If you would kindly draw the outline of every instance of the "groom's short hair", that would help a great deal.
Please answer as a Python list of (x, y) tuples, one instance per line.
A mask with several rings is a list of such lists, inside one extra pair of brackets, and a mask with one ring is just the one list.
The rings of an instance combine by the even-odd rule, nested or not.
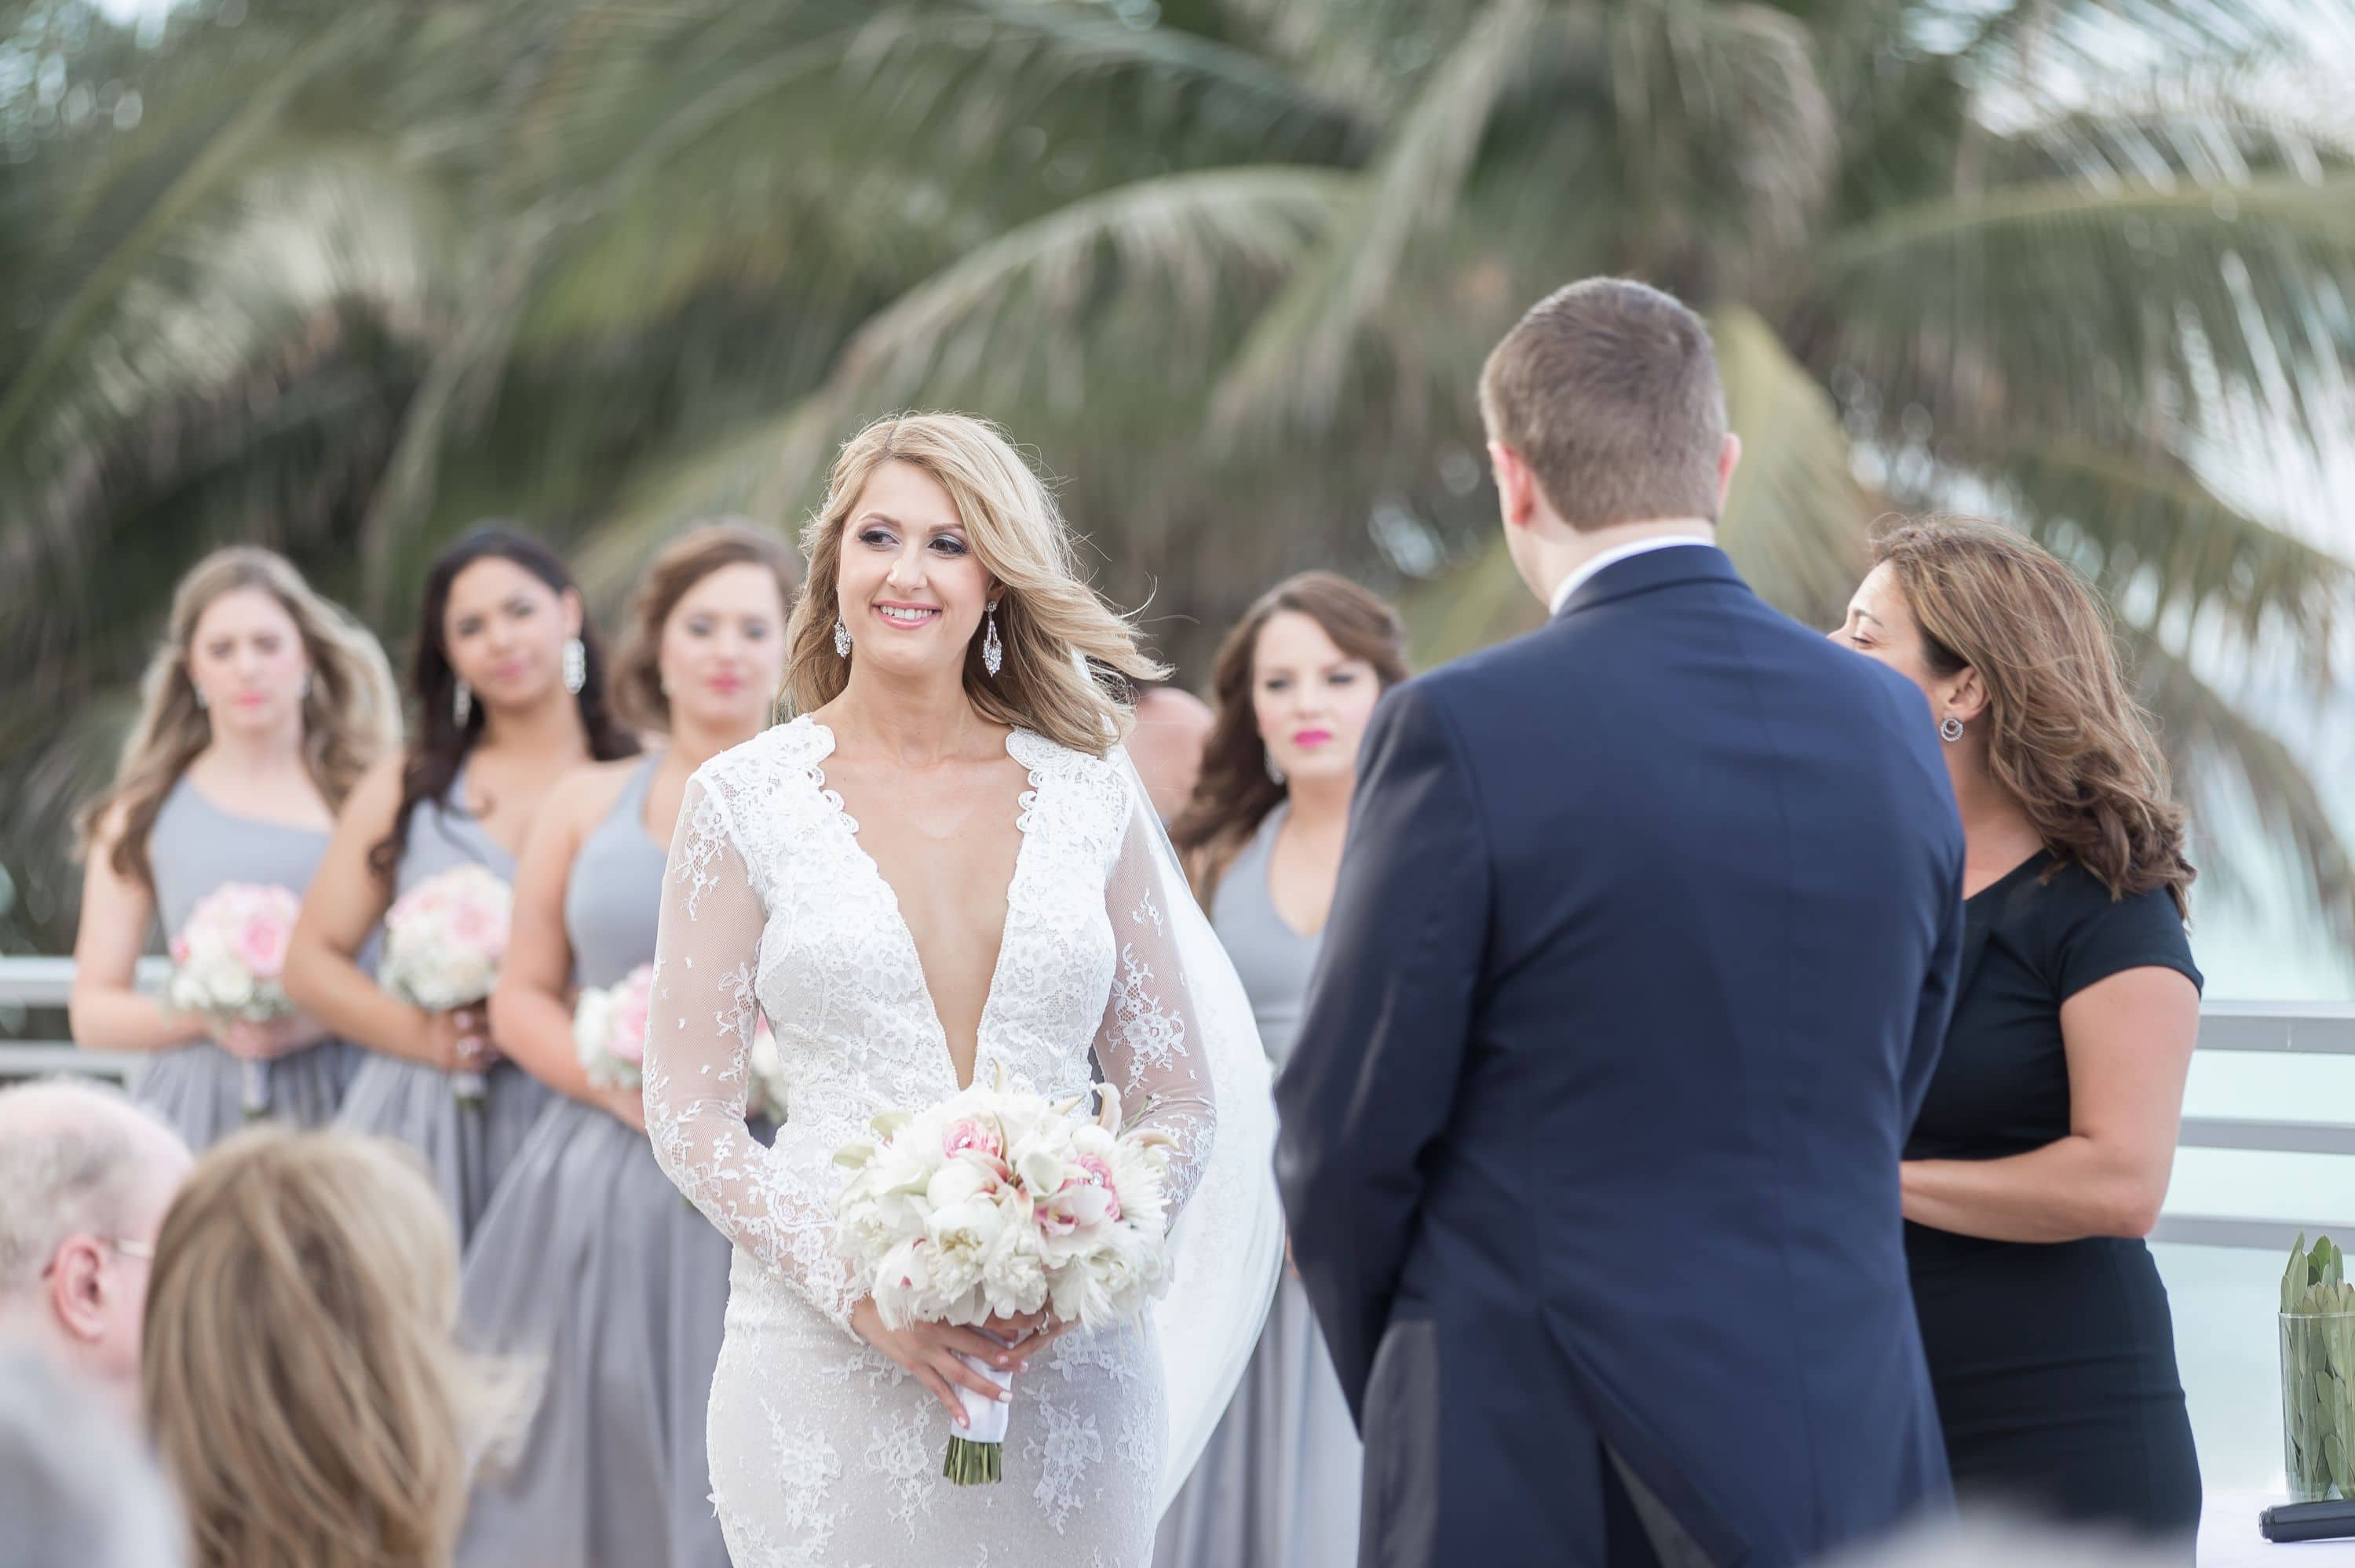
[(1700, 517), (1715, 522), (1719, 500), (1718, 465), (1728, 424), (1711, 341), (1700, 318), (1673, 296), (1637, 281), (1594, 277), (1562, 288), (1533, 306), (1493, 350), (1483, 369), (1478, 392), (1489, 438), (1510, 449), (1529, 466), (1558, 516), (1579, 531), (1655, 518)]

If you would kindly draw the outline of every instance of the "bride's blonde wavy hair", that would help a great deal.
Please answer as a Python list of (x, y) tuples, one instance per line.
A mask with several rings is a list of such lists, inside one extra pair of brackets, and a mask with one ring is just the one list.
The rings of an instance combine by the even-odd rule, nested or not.
[(953, 413), (909, 413), (875, 421), (845, 444), (831, 471), (826, 499), (805, 530), (803, 545), (810, 567), (789, 628), (785, 703), (794, 713), (811, 713), (842, 693), (851, 662), (835, 652), (839, 565), (845, 524), (870, 476), (886, 462), (901, 461), (928, 473), (950, 497), (976, 558), (1003, 588), (996, 611), (1005, 658), (995, 677), (982, 664), (982, 633), (967, 646), (964, 687), (977, 711), (991, 721), (1025, 728), (1068, 748), (1103, 757), (1126, 733), (1131, 716), (1130, 683), (1161, 679), (1167, 670), (1142, 651), (1133, 627), (1082, 578), (1068, 528), (1047, 488), (997, 427), (981, 418)]
[(83, 809), (78, 822), (83, 853), (91, 847), (110, 814), (120, 808), (123, 823), (110, 853), (116, 873), (143, 884), (153, 884), (146, 841), (165, 800), (189, 764), (210, 744), (211, 728), (188, 672), (197, 625), (210, 606), (228, 593), (253, 588), (268, 594), (287, 611), (304, 642), (311, 666), (311, 684), (301, 704), (304, 761), (330, 810), (337, 810), (368, 767), (400, 744), (399, 697), (388, 661), (376, 638), (351, 615), (315, 593), (292, 564), (273, 552), (254, 546), (230, 546), (208, 554), (185, 575), (176, 588), (165, 632), (143, 675), (140, 710), (111, 789)]

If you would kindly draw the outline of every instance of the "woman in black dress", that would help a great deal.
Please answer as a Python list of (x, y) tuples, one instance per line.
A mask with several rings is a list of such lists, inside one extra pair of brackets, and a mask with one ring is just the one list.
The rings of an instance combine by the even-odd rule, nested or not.
[(1902, 1184), (1913, 1286), (1957, 1493), (2173, 1541), (2189, 1555), (2200, 1511), (2200, 1479), (2177, 1368), (2168, 1298), (2145, 1243), (2167, 1190), (2198, 1015), (2200, 978), (2185, 938), (2185, 832), (2146, 720), (2126, 692), (2102, 605), (2068, 567), (2014, 532), (1987, 523), (1943, 521), (1906, 524), (1886, 536), (1837, 637), (1920, 684), (1942, 738), (1967, 841), (1966, 936), (1956, 1003), (1941, 1059), (1906, 1150)]

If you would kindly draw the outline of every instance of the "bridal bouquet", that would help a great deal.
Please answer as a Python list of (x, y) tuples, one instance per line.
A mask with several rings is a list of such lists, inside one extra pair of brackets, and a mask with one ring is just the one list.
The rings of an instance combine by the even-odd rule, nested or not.
[[(491, 993), (507, 943), (513, 895), (506, 883), (485, 867), (471, 864), (452, 869), (422, 882), (395, 902), (385, 917), (383, 953), (378, 980), (389, 994), (431, 1011), (439, 1012), (481, 1003)], [(452, 1088), (463, 1103), (478, 1104), (485, 1095), (485, 1079), (479, 1071), (461, 1071), (451, 1075)]]
[[(298, 895), (282, 885), (231, 883), (221, 885), (198, 902), (169, 945), (172, 968), (164, 993), (168, 1005), (180, 1012), (261, 1023), (289, 1016), (295, 1011), (280, 981), (293, 926), (300, 910)], [(242, 1109), (249, 1118), (262, 1115), (268, 1105), (268, 1063), (243, 1061)]]
[(576, 1004), (573, 1025), (577, 1054), (591, 1086), (602, 1089), (624, 1089), (640, 1087), (651, 997), (652, 965), (641, 965), (611, 987), (584, 989)]
[[(1052, 1307), (1056, 1316), (1093, 1329), (1136, 1315), (1167, 1284), (1165, 1185), (1167, 1139), (1158, 1132), (1123, 1130), (1117, 1093), (1103, 1085), (1098, 1115), (1081, 1115), (1082, 1098), (1056, 1102), (1003, 1087), (1002, 1070), (996, 1086), (975, 1086), (921, 1112), (894, 1111), (874, 1118), (879, 1143), (849, 1144), (835, 1159), (854, 1173), (837, 1201), (837, 1250), (870, 1292), (888, 1328), (921, 1319), (968, 1326)], [(1008, 1406), (961, 1389), (968, 1427), (951, 1436), (943, 1474), (960, 1486), (999, 1480)], [(1011, 1387), (1011, 1372), (978, 1366), (1001, 1387)]]

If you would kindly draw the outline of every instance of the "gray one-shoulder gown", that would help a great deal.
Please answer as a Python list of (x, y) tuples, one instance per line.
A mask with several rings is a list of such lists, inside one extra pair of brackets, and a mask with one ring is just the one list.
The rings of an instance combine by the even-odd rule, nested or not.
[[(730, 1242), (684, 1200), (656, 1163), (645, 1136), (596, 1107), (559, 1096), (534, 1128), (477, 1230), (464, 1274), (462, 1323), (471, 1346), (537, 1363), (540, 1396), (516, 1464), (478, 1482), (455, 1560), (460, 1568), (730, 1568), (710, 1499), (705, 1418), (729, 1301)], [(648, 757), (578, 853), (569, 874), (563, 912), (580, 986), (610, 987), (653, 959), (666, 851), (644, 826), (645, 794), (659, 758)]]
[[(369, 1053), (352, 1080), (337, 1124), (351, 1130), (389, 1137), (409, 1144), (422, 1153), (457, 1227), (462, 1245), (468, 1243), (503, 1174), (552, 1097), (536, 1079), (502, 1059), (485, 1074), (485, 1096), (478, 1103), (460, 1103), (447, 1073), (384, 1053)], [(465, 780), (463, 769), (450, 789), (450, 805), (421, 801), (411, 817), (408, 842), (396, 872), (395, 898), (436, 874), (467, 863), (481, 864), (512, 884), (516, 861), (464, 808)]]
[[(208, 1039), (157, 1053), (139, 1074), (133, 1096), (176, 1128), (193, 1150), (201, 1150), (260, 1116), (313, 1128), (333, 1119), (358, 1065), (359, 1053), (331, 1038), (257, 1065), (251, 1075), (259, 1102), (249, 1109), (249, 1065)], [(167, 942), (204, 898), (224, 885), (239, 883), (282, 886), (301, 896), (328, 845), (329, 833), (238, 815), (206, 799), (184, 775), (172, 788), (152, 826), (148, 844), (158, 917)]]

